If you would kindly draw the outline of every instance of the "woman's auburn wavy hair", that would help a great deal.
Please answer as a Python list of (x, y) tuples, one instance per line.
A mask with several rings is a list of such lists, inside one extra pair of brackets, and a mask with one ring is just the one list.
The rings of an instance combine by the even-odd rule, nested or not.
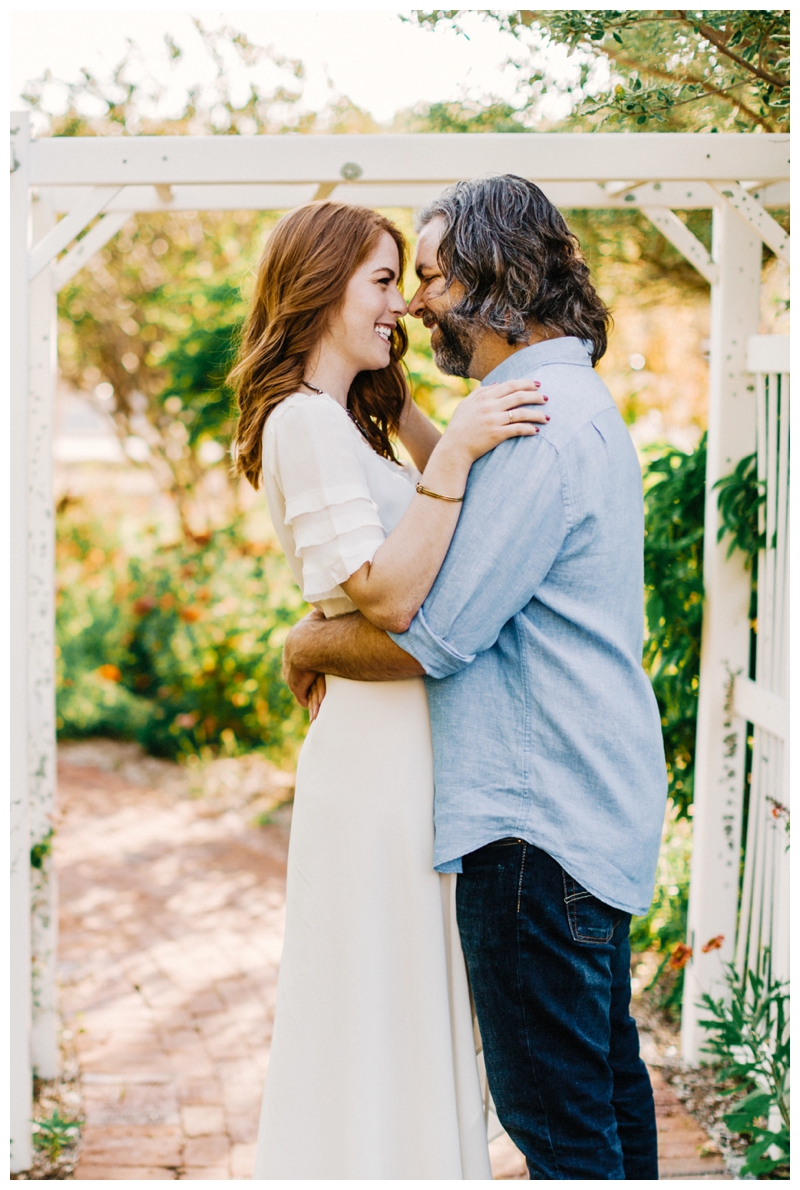
[[(250, 308), (243, 327), (236, 362), (226, 380), (237, 396), (239, 417), (233, 443), (234, 470), (258, 489), (262, 476), (262, 438), (267, 417), (285, 399), (301, 389), (309, 355), (318, 344), (332, 316), (342, 305), (350, 278), (373, 251), (384, 231), (392, 237), (398, 249), (401, 280), (406, 265), (406, 241), (397, 227), (378, 212), (364, 207), (325, 201), (308, 203), (283, 216), (272, 230), (262, 255)], [(396, 459), (391, 437), (396, 434), (407, 391), (401, 361), (408, 347), (406, 330), (399, 321), (391, 336), (390, 364), (383, 369), (358, 373), (348, 395), (348, 408), (377, 454)]]

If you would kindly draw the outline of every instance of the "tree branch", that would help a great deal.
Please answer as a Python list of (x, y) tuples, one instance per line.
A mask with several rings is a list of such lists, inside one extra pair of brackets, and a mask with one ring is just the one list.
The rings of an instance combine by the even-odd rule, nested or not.
[(752, 64), (729, 48), (719, 34), (711, 26), (696, 23), (690, 19), (686, 10), (677, 10), (680, 15), (683, 23), (698, 31), (702, 37), (713, 45), (723, 54), (742, 68), (764, 81), (774, 86), (781, 88), (786, 85), (788, 79), (777, 76), (757, 65)]
[[(765, 131), (772, 132), (776, 130), (775, 125), (750, 107), (736, 96), (726, 94), (735, 87), (753, 85), (748, 79), (724, 89), (716, 89), (707, 81), (687, 73), (682, 80), (677, 80), (674, 73), (653, 65), (644, 66), (618, 53), (613, 60), (626, 69), (640, 69), (645, 74), (658, 78), (687, 85), (699, 85), (703, 87), (704, 96), (711, 97), (718, 96), (735, 107), (755, 123), (761, 126)], [(677, 106), (696, 101), (696, 99), (682, 100), (672, 106)]]

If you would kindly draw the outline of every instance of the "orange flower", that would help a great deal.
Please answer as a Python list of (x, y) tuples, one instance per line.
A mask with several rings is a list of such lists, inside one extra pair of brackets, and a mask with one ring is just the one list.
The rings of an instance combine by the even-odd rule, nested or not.
[(678, 970), (682, 969), (686, 966), (693, 954), (693, 948), (683, 943), (677, 943), (671, 953), (668, 964), (671, 969)]
[(200, 610), (191, 606), (180, 608), (179, 615), (182, 620), (189, 623), (194, 622), (200, 619), (202, 614)]
[(725, 935), (719, 935), (712, 938), (702, 947), (702, 953), (708, 953), (713, 950), (720, 949), (725, 939)]
[(139, 615), (146, 615), (156, 607), (156, 601), (151, 595), (145, 595), (135, 601), (133, 605), (134, 612)]
[(115, 664), (104, 664), (99, 667), (97, 671), (99, 675), (108, 680), (115, 682), (120, 682), (122, 675), (120, 670)]

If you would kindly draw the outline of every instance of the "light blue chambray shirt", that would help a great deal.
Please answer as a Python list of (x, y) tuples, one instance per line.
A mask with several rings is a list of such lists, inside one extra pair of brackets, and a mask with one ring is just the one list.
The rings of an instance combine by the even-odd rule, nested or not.
[(442, 872), (461, 871), (461, 857), (498, 838), (519, 837), (546, 851), (576, 880), (606, 904), (640, 915), (650, 905), (666, 798), (666, 773), (659, 714), (654, 694), (641, 664), (643, 637), (643, 506), (641, 473), (634, 447), (609, 391), (591, 366), (590, 345), (571, 336), (536, 344), (516, 352), (485, 378), (484, 384), (516, 378), (538, 378), (549, 398), (550, 423), (535, 437), (520, 437), (503, 443), (473, 465), (457, 530), (436, 583), (406, 634), (389, 634), (426, 669), (435, 762), (435, 867)]

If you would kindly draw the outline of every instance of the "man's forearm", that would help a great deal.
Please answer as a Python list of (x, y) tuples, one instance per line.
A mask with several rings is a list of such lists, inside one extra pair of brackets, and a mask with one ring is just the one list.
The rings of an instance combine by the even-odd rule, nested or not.
[(417, 660), (394, 643), (383, 630), (377, 628), (357, 611), (331, 620), (307, 618), (299, 622), (291, 631), (285, 645), (285, 663), (298, 670), (309, 670), (355, 680), (368, 681), (396, 680), (424, 674), (424, 669)]

